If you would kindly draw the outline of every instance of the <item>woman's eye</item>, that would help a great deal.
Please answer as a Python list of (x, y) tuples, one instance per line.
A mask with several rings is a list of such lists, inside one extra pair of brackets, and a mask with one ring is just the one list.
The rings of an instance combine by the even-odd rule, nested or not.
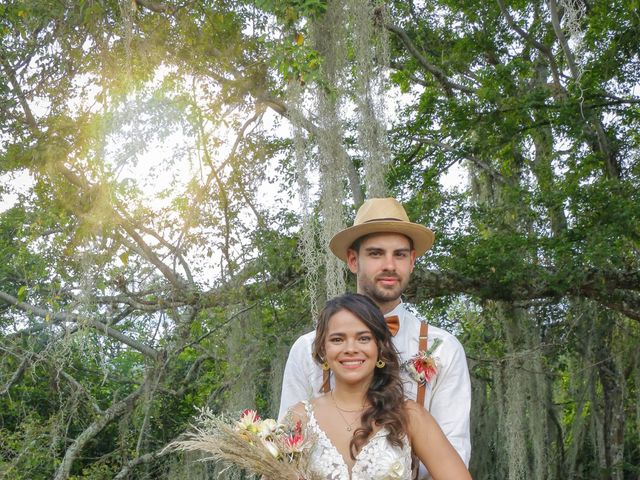
[(371, 339), (371, 337), (369, 336), (363, 336), (359, 338), (360, 342), (365, 343), (370, 341)]

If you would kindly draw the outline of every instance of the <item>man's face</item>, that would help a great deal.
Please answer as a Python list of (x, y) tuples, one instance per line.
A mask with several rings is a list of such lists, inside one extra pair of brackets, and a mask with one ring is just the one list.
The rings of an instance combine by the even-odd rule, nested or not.
[(415, 260), (415, 250), (411, 249), (409, 239), (403, 235), (392, 233), (382, 233), (368, 236), (361, 241), (359, 251), (350, 249), (347, 253), (347, 264), (352, 273), (357, 274), (357, 292), (367, 296), (376, 302), (384, 313), (388, 312), (400, 303), (399, 297), (406, 287), (413, 269)]

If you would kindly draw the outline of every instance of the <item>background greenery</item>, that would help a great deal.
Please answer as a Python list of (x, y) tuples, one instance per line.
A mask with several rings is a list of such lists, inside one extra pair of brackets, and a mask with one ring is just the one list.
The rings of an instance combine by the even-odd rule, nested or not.
[[(10, 0), (0, 5), (0, 192), (7, 208), (0, 216), (0, 476), (10, 479), (215, 478), (215, 468), (162, 452), (163, 447), (185, 429), (200, 405), (220, 410), (255, 406), (267, 416), (277, 412), (279, 381), (289, 344), (312, 326), (306, 278), (299, 250), (300, 215), (293, 144), (288, 125), (295, 111), (287, 101), (287, 84), (325, 92), (350, 89), (323, 76), (330, 57), (309, 43), (309, 27), (343, 5), (326, 0), (203, 1), (99, 0)], [(388, 191), (404, 202), (413, 220), (434, 227), (437, 239), (434, 250), (419, 263), (406, 297), (432, 322), (453, 331), (466, 347), (473, 383), (471, 472), (477, 479), (634, 479), (640, 477), (640, 338), (639, 59), (640, 18), (638, 0), (514, 1), (404, 1), (387, 1), (370, 21), (389, 35), (389, 98), (391, 163), (386, 178)], [(347, 125), (337, 143), (347, 154), (357, 183), (344, 207), (349, 219), (367, 191), (361, 156), (354, 147), (357, 125)], [(310, 138), (320, 134), (311, 113), (303, 124)], [(451, 186), (452, 171), (464, 172), (465, 180)], [(355, 52), (346, 51), (347, 67)], [(27, 177), (26, 189), (16, 179)]]

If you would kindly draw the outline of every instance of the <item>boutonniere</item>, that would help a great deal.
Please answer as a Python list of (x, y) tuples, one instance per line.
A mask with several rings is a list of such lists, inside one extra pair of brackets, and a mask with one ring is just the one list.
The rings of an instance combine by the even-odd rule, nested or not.
[(442, 342), (442, 339), (435, 339), (430, 348), (419, 352), (404, 363), (403, 366), (410, 376), (413, 379), (419, 384), (425, 384), (430, 382), (437, 374), (438, 362), (438, 357), (433, 357), (433, 353)]

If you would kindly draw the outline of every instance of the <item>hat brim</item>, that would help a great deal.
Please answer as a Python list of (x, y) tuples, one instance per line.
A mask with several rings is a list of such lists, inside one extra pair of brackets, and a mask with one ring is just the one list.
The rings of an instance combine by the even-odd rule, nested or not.
[(402, 221), (372, 221), (365, 223), (353, 226), (337, 233), (330, 241), (329, 246), (332, 252), (343, 261), (347, 262), (347, 251), (356, 240), (361, 237), (369, 234), (378, 233), (396, 233), (404, 235), (408, 237), (413, 241), (413, 245), (417, 257), (421, 256), (429, 250), (433, 244), (434, 240), (434, 233), (428, 228), (418, 224)]

